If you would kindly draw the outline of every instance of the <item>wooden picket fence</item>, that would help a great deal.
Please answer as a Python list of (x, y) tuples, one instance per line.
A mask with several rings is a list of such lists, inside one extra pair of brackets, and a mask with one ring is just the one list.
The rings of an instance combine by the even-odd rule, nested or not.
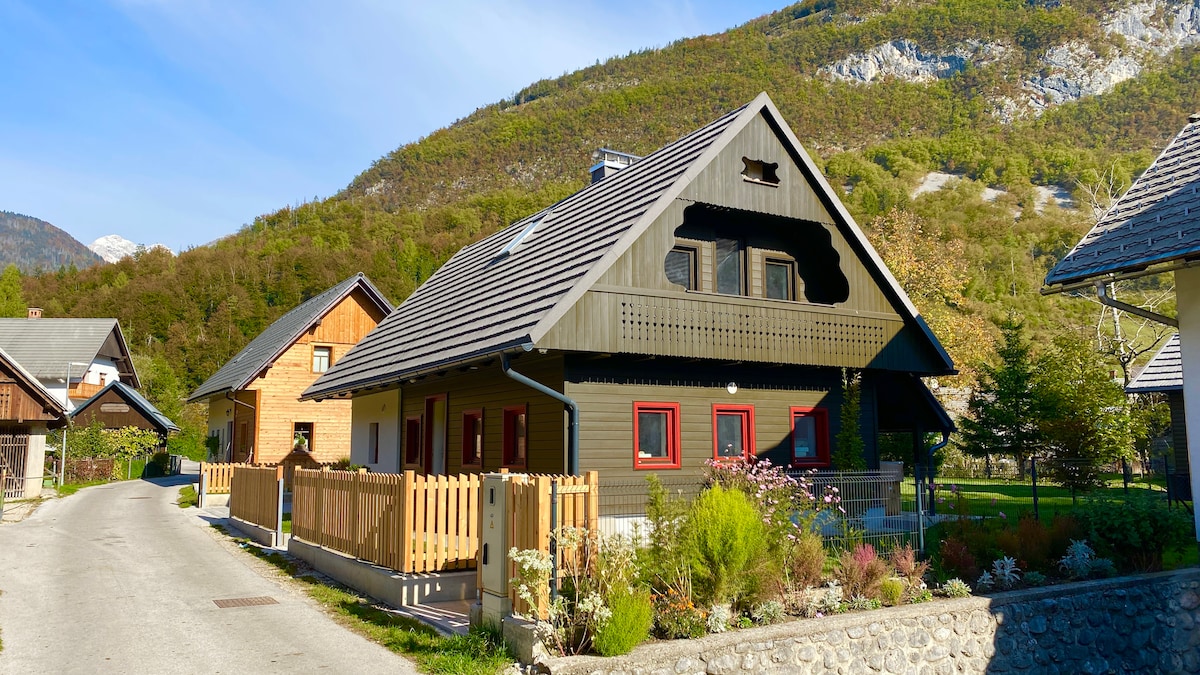
[[(598, 471), (589, 471), (584, 476), (516, 475), (508, 482), (511, 519), (510, 545), (518, 549), (531, 549), (549, 553), (551, 539), (555, 526), (552, 520), (553, 484), (557, 482), (557, 529), (576, 528), (598, 533), (598, 482)], [(524, 601), (517, 596), (515, 585), (510, 585), (509, 594), (515, 613), (545, 618), (549, 600), (549, 588), (545, 589), (539, 598), (536, 612)], [(561, 567), (562, 557), (578, 555), (578, 551), (559, 550)], [(510, 561), (509, 579), (517, 576), (516, 564)]]
[(200, 474), (205, 480), (205, 490), (207, 494), (229, 494), (235, 467), (249, 467), (254, 465), (242, 463), (214, 463), (202, 462), (200, 466)]
[(280, 497), (278, 482), (283, 475), (283, 467), (258, 467), (246, 465), (238, 465), (233, 467), (229, 503), (230, 515), (273, 531), (279, 531), (282, 525), (279, 521), (280, 513)]
[(480, 518), (479, 505), (480, 483), (478, 474), (463, 474), (455, 476), (423, 476), (412, 471), (396, 474), (297, 469), (293, 478), (292, 533), (294, 537), (405, 573), (418, 573), (475, 568), (477, 563)]

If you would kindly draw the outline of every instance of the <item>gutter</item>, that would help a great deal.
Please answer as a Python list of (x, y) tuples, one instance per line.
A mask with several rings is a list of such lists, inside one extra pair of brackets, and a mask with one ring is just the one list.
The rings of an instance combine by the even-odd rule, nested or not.
[[(563, 403), (569, 413), (568, 463), (567, 468), (568, 475), (579, 476), (579, 408), (575, 401), (543, 384), (511, 369), (507, 352), (501, 352), (500, 356), (502, 369), (505, 375), (514, 380)], [(526, 343), (523, 347), (527, 352), (531, 349), (532, 345)]]
[(1119, 301), (1109, 295), (1107, 290), (1108, 284), (1103, 280), (1094, 282), (1098, 301), (1103, 305), (1163, 324), (1178, 328), (1178, 320), (1149, 310)]

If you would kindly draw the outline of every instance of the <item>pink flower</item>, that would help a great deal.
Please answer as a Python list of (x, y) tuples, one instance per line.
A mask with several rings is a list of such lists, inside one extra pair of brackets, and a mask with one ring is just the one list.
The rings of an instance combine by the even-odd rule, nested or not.
[(1002, 511), (998, 513), (998, 514), (1001, 519), (1006, 519), (1006, 514)]

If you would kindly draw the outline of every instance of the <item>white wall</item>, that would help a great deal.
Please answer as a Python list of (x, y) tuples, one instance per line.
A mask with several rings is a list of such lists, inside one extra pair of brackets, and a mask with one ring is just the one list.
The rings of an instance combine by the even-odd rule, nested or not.
[[(120, 373), (114, 362), (102, 357), (98, 357), (86, 368), (81, 365), (72, 365), (70, 370), (71, 380), (94, 385), (108, 384), (119, 379)], [(59, 377), (39, 381), (53, 397), (65, 405), (68, 411), (74, 410), (78, 406), (72, 401), (67, 399), (67, 388), (63, 381), (67, 376), (67, 365), (64, 361), (62, 368), (62, 372)], [(82, 402), (87, 399), (77, 399)]]
[[(374, 472), (383, 472), (394, 473), (399, 472), (401, 467), (400, 440), (400, 390), (396, 389), (375, 394), (355, 396), (352, 400), (351, 445), (351, 463), (367, 466)], [(369, 456), (368, 445), (371, 423), (379, 423), (379, 460), (376, 464), (368, 462)]]
[(26, 472), (23, 498), (38, 498), (41, 494), (46, 450), (45, 435), (47, 431), (46, 426), (41, 423), (31, 423), (28, 441), (28, 447), (25, 466)]
[[(1193, 497), (1200, 495), (1200, 433), (1191, 433), (1190, 429), (1200, 429), (1200, 268), (1190, 268), (1175, 272), (1176, 291), (1180, 338), (1181, 357), (1183, 372), (1183, 388), (1186, 422), (1188, 429), (1188, 452), (1192, 493)], [(1194, 509), (1197, 541), (1200, 541), (1200, 509)]]

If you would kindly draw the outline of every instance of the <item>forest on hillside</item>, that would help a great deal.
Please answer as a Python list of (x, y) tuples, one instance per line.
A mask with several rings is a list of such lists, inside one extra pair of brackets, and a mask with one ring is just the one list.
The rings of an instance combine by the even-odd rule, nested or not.
[[(1088, 200), (1120, 193), (1181, 127), (1200, 96), (1200, 53), (1191, 47), (1172, 51), (1112, 91), (1007, 120), (995, 113), (1003, 101), (1020, 95), (1022, 79), (1038, 68), (1045, 49), (1071, 39), (1102, 53), (1123, 46), (1101, 27), (1108, 12), (1129, 3), (1092, 0), (1051, 4), (1024, 0), (909, 2), (890, 0), (808, 0), (726, 32), (638, 52), (535, 84), (376, 161), (336, 196), (258, 216), (237, 232), (213, 244), (172, 255), (152, 249), (110, 265), (24, 276), (24, 298), (51, 316), (116, 316), (138, 357), (171, 385), (163, 391), (186, 392), (211, 374), (255, 335), (296, 304), (356, 272), (363, 272), (395, 303), (399, 303), (457, 249), (584, 187), (591, 152), (601, 145), (643, 155), (767, 91), (964, 369), (991, 356), (996, 325), (1011, 313), (1022, 315), (1036, 336), (1095, 327), (1099, 309), (1085, 300), (1038, 294), (1042, 277), (1093, 222)], [(1006, 45), (1005, 57), (930, 82), (889, 78), (866, 84), (828, 78), (821, 69), (839, 59), (901, 36), (931, 51), (982, 42)], [(1068, 188), (1082, 209), (1065, 209), (1040, 200), (1036, 185)], [(957, 175), (944, 189), (914, 196), (915, 189), (931, 170)], [(1122, 289), (1126, 299), (1151, 298), (1163, 291), (1156, 279)]]

